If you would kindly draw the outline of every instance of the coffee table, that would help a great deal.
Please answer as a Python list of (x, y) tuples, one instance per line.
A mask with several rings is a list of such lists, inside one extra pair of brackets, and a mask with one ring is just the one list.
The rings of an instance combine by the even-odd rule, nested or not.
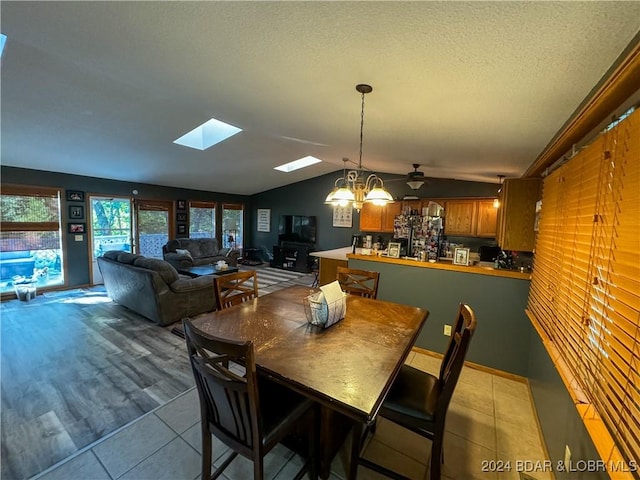
[(218, 270), (215, 266), (211, 265), (203, 265), (201, 266), (187, 267), (178, 269), (179, 273), (190, 276), (190, 277), (194, 278), (206, 275), (221, 275), (238, 272), (238, 267), (234, 267), (230, 266), (224, 270)]

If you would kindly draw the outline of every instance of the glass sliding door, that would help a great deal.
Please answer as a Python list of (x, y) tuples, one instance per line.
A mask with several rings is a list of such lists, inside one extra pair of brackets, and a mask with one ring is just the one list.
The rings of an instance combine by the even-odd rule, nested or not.
[(173, 209), (173, 202), (167, 201), (135, 200), (136, 214), (136, 231), (137, 247), (136, 252), (147, 257), (152, 257), (162, 259), (163, 257), (162, 247), (169, 241), (170, 233), (174, 230)]
[(243, 248), (243, 210), (244, 206), (241, 204), (223, 204), (222, 215), (222, 235), (223, 233), (222, 244), (223, 247), (232, 248), (240, 250)]
[(131, 211), (131, 199), (124, 197), (106, 197), (89, 195), (90, 210), (89, 223), (89, 231), (92, 255), (92, 284), (102, 284), (103, 280), (97, 265), (97, 258), (109, 250), (116, 250), (132, 252), (132, 231), (133, 225)]

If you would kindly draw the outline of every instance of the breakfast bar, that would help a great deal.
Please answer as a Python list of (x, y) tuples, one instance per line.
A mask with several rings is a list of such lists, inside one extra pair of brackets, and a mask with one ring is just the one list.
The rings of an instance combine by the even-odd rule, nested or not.
[(530, 274), (511, 270), (503, 270), (477, 265), (471, 266), (453, 265), (449, 262), (424, 262), (408, 259), (390, 258), (383, 256), (346, 253), (349, 267), (380, 272), (378, 299), (429, 309), (431, 313), (430, 320), (425, 326), (416, 341), (416, 346), (434, 352), (442, 353), (446, 347), (449, 337), (444, 334), (444, 327), (453, 323), (452, 312), (456, 311), (458, 304), (462, 302), (473, 306), (478, 319), (478, 329), (466, 360), (488, 367), (519, 375), (526, 376), (531, 335), (533, 331), (525, 312), (529, 290)]

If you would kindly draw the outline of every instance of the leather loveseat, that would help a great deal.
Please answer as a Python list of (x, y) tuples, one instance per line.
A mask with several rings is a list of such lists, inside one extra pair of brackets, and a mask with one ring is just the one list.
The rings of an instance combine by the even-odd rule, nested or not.
[(240, 253), (238, 250), (226, 248), (219, 248), (217, 238), (181, 238), (169, 241), (163, 248), (163, 253), (164, 259), (178, 269), (196, 266), (213, 264), (221, 260), (232, 266), (236, 267)]
[(108, 296), (117, 303), (161, 325), (168, 325), (184, 318), (215, 310), (215, 298), (213, 286), (213, 276), (207, 275), (195, 278), (180, 275), (172, 265), (162, 260), (120, 251), (109, 251), (97, 259)]

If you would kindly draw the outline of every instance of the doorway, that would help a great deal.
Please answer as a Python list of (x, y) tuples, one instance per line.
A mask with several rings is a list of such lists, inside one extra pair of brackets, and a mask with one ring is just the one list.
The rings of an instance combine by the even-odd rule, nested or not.
[(162, 247), (169, 241), (170, 235), (174, 228), (173, 213), (173, 202), (169, 201), (135, 200), (134, 204), (136, 212), (136, 244), (138, 247), (136, 253), (149, 257), (163, 259)]
[(89, 221), (89, 231), (92, 260), (91, 265), (91, 276), (93, 284), (102, 284), (103, 280), (97, 264), (97, 258), (110, 250), (119, 250), (132, 253), (132, 231), (133, 225), (131, 213), (132, 209), (131, 199), (124, 197), (108, 197), (89, 195), (90, 212)]

